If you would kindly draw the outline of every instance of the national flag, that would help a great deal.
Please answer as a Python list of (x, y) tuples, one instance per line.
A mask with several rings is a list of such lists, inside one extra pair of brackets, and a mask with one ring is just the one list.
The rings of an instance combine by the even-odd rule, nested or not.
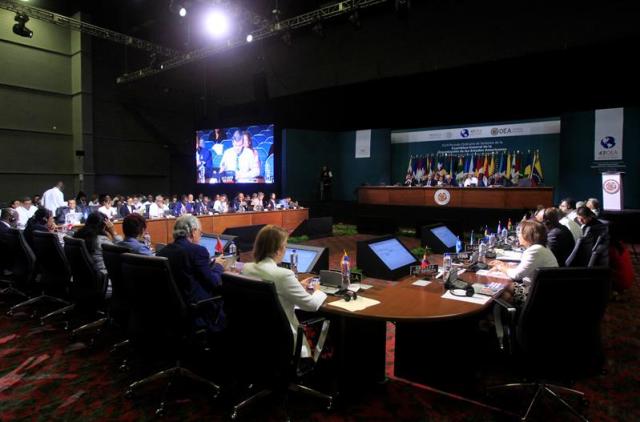
[(500, 222), (499, 220), (496, 233), (499, 235), (501, 234), (502, 230), (501, 220)]
[(538, 185), (541, 185), (543, 182), (543, 177), (542, 166), (541, 164), (539, 151), (537, 151), (534, 157), (534, 162), (532, 168), (532, 182), (534, 182)]
[(492, 154), (491, 156), (491, 160), (490, 162), (487, 176), (491, 177), (492, 176), (495, 174), (495, 154)]
[(516, 174), (520, 175), (522, 174), (521, 163), (521, 158), (519, 152), (519, 151), (515, 153), (514, 160), (513, 173)]
[(511, 170), (512, 166), (511, 159), (511, 154), (510, 151), (507, 155), (506, 170), (505, 177), (508, 179), (512, 178), (511, 177)]
[(525, 160), (523, 166), (523, 172), (524, 176), (529, 177), (530, 177), (531, 173), (532, 162), (531, 157), (531, 153), (529, 150), (525, 156)]
[(474, 232), (472, 229), (470, 236), (470, 245), (473, 245), (474, 243)]
[(430, 264), (430, 263), (427, 257), (427, 254), (426, 249), (425, 251), (422, 258), (421, 265), (421, 269), (426, 269)]
[(222, 254), (224, 249), (223, 246), (222, 241), (221, 243), (220, 237), (217, 237), (217, 240), (215, 248), (215, 253), (218, 254)]
[(413, 171), (412, 164), (413, 158), (414, 157), (410, 156), (408, 164), (407, 173), (407, 174), (411, 174), (413, 177)]
[(413, 158), (412, 165), (412, 171), (411, 171), (414, 178), (417, 176), (417, 172), (418, 166), (419, 156), (418, 158), (417, 156)]
[(505, 158), (504, 153), (501, 153), (500, 156), (499, 163), (496, 170), (497, 174), (504, 176), (506, 168), (505, 163)]
[(465, 163), (463, 157), (464, 156), (459, 156), (457, 166), (456, 173), (459, 174), (464, 173), (464, 167)]
[(488, 226), (485, 226), (484, 235), (486, 237), (488, 237), (490, 233), (489, 232)]
[(507, 227), (508, 231), (512, 231), (512, 222), (510, 218), (509, 217)]
[(343, 255), (341, 261), (341, 270), (343, 274), (351, 272), (350, 271), (350, 259), (346, 251), (347, 250), (343, 250)]
[(489, 165), (489, 159), (487, 154), (485, 154), (484, 159), (482, 171), (485, 176), (488, 175)]
[(466, 169), (466, 173), (474, 173), (475, 169), (475, 164), (474, 157), (472, 154), (469, 160), (468, 168)]

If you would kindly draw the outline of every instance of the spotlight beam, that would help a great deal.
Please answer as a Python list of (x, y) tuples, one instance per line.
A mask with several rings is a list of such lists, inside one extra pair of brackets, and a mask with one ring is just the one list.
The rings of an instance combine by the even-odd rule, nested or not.
[(92, 36), (143, 50), (151, 53), (155, 53), (167, 57), (176, 57), (181, 55), (180, 51), (168, 48), (137, 38), (111, 30), (103, 28), (75, 19), (22, 3), (18, 3), (10, 0), (0, 0), (0, 9), (26, 15), (30, 18), (39, 20), (72, 30), (84, 33)]
[[(355, 4), (350, 0), (344, 0), (292, 18), (274, 23), (268, 23), (251, 33), (253, 42), (282, 34), (286, 30), (291, 30), (314, 24), (319, 19), (324, 20), (351, 13), (356, 9), (360, 10), (387, 2), (389, 0), (361, 0)], [(164, 62), (162, 71), (148, 67), (124, 74), (117, 78), (117, 83), (122, 84), (141, 79), (194, 62), (198, 61), (247, 44), (246, 38), (242, 37), (221, 45), (199, 49), (170, 58)]]

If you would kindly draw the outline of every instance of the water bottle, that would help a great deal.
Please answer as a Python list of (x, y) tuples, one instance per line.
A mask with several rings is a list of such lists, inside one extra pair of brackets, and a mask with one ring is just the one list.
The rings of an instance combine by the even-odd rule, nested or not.
[(460, 238), (460, 236), (457, 237), (456, 246), (456, 253), (460, 254), (463, 250), (463, 244)]
[(230, 241), (229, 247), (228, 247), (230, 263), (230, 268), (234, 271), (236, 267), (237, 253), (237, 248), (234, 242)]
[(452, 259), (450, 254), (448, 253), (446, 253), (443, 258), (443, 271), (446, 273), (450, 272), (450, 271), (452, 267)]
[(298, 272), (298, 255), (296, 250), (294, 248), (291, 253), (290, 258), (291, 269), (297, 276)]
[(341, 262), (342, 285), (343, 290), (344, 289), (348, 289), (348, 288), (350, 284), (350, 260), (345, 249)]
[(508, 230), (505, 226), (502, 230), (501, 236), (504, 242), (505, 241), (506, 241), (508, 237)]
[(483, 240), (481, 241), (479, 245), (478, 254), (479, 262), (480, 262), (484, 263), (486, 260), (486, 255), (487, 247)]

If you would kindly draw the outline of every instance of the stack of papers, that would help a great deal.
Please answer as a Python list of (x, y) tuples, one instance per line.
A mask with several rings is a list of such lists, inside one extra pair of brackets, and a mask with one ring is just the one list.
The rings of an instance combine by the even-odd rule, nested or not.
[(481, 276), (485, 276), (498, 278), (510, 280), (510, 277), (504, 273), (500, 271), (492, 270), (478, 270), (475, 275)]
[(454, 295), (448, 290), (443, 294), (442, 298), (461, 301), (483, 305), (487, 303), (491, 298), (490, 296), (486, 296), (482, 295), (474, 294), (475, 295), (470, 297), (464, 296), (458, 296)]
[(360, 296), (358, 296), (357, 299), (348, 301), (348, 302), (343, 299), (336, 301), (331, 302), (327, 305), (338, 307), (348, 311), (353, 312), (359, 311), (378, 304), (380, 303), (380, 301)]
[(420, 279), (422, 280), (418, 280), (412, 283), (413, 285), (423, 287), (428, 285), (432, 282), (428, 280)]

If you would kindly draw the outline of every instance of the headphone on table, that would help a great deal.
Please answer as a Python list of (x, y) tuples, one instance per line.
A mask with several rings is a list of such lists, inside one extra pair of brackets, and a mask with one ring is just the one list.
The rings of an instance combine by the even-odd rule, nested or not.
[[(455, 296), (466, 297), (471, 297), (475, 294), (475, 290), (472, 286), (468, 284), (463, 288), (455, 286), (453, 282), (447, 280), (444, 285), (445, 289), (449, 290), (450, 294)], [(460, 289), (464, 291), (464, 294), (460, 293)]]
[(346, 301), (344, 302), (348, 302), (352, 300), (357, 300), (358, 296), (356, 292), (349, 290), (345, 290), (340, 296)]

